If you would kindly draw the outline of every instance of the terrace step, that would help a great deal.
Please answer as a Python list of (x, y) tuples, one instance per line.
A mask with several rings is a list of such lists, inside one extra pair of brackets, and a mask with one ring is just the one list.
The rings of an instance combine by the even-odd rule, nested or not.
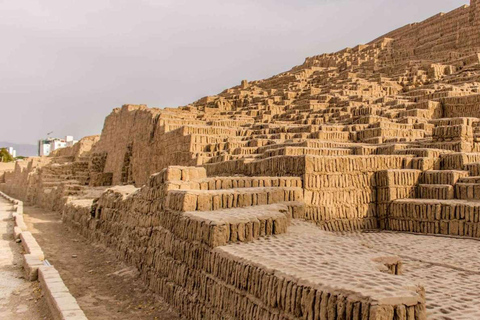
[(41, 185), (46, 188), (50, 187), (54, 187), (62, 185), (62, 181), (57, 181), (59, 182), (45, 182)]
[(390, 230), (435, 234), (454, 235), (474, 237), (480, 237), (480, 200), (453, 200), (399, 199), (393, 201), (389, 208), (387, 228)]
[(339, 156), (352, 155), (353, 153), (352, 149), (344, 148), (316, 148), (294, 147), (284, 147), (282, 148), (274, 149), (264, 152), (259, 158), (266, 158), (283, 155), (306, 155), (327, 156)]
[(472, 176), (468, 177), (460, 178), (458, 181), (458, 183), (480, 183), (480, 176)]
[(169, 189), (208, 190), (242, 189), (245, 188), (270, 187), (295, 187), (302, 188), (302, 179), (297, 177), (255, 177), (238, 176), (234, 177), (219, 177), (209, 178), (191, 181), (177, 181), (169, 182)]
[(476, 162), (474, 163), (469, 163), (464, 165), (464, 169), (469, 171), (470, 175), (473, 176), (480, 176), (480, 162)]
[(213, 190), (169, 190), (167, 197), (167, 206), (170, 210), (187, 212), (188, 211), (212, 211), (233, 208), (256, 206), (272, 204), (281, 202), (298, 201), (303, 201), (303, 189), (296, 187), (280, 187), (276, 188), (270, 187), (265, 187), (261, 188), (245, 188), (235, 189)]
[(467, 200), (480, 200), (480, 183), (457, 183), (455, 187), (456, 196), (458, 199)]
[(184, 217), (175, 227), (174, 232), (178, 231), (180, 235), (186, 235), (190, 241), (199, 241), (211, 247), (215, 247), (237, 242), (249, 242), (264, 236), (280, 234), (286, 232), (295, 202), (286, 202), (276, 204), (242, 208), (225, 209), (214, 211), (196, 211), (186, 212), (181, 215)]
[(430, 199), (447, 200), (454, 199), (454, 187), (449, 184), (420, 184), (418, 188), (418, 192), (419, 198), (424, 199)]
[(423, 184), (432, 184), (432, 185), (436, 184), (455, 185), (460, 178), (466, 177), (469, 175), (469, 171), (450, 170), (429, 170), (424, 172), (420, 182)]

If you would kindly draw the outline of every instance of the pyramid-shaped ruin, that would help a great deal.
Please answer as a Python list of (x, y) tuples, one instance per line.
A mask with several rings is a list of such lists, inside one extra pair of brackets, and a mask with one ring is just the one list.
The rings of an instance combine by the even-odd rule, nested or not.
[(471, 4), (398, 29), (364, 45), (307, 58), (303, 64), (266, 80), (242, 81), (240, 85), (179, 108), (156, 109), (141, 105), (124, 105), (107, 116), (101, 136), (86, 137), (73, 147), (58, 150), (49, 158), (33, 158), (16, 164), (15, 171), (0, 176), (0, 189), (12, 196), (62, 213), (62, 220), (88, 238), (112, 248), (118, 256), (139, 269), (145, 282), (187, 319), (357, 319), (361, 320), (480, 319), (480, 289), (472, 275), (480, 274), (477, 240), (480, 236), (480, 0), (471, 0)]

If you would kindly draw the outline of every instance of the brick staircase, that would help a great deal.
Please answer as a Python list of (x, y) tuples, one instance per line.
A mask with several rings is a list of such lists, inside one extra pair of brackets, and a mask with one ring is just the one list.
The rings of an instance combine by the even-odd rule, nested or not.
[[(387, 211), (386, 229), (390, 230), (432, 234), (438, 234), (459, 236), (476, 237), (480, 236), (480, 176), (477, 176), (480, 163), (468, 163), (463, 165), (463, 170), (429, 170), (418, 173), (415, 179), (411, 179), (406, 183), (412, 192), (406, 197), (401, 195), (390, 199)], [(398, 170), (397, 174), (406, 178), (407, 170)], [(397, 188), (395, 183), (389, 186), (389, 191)]]
[(468, 170), (469, 176), (461, 177), (455, 187), (456, 195), (458, 199), (467, 200), (476, 200), (480, 201), (480, 161), (475, 163), (469, 163), (464, 165), (464, 169)]
[(468, 176), (468, 172), (464, 171), (450, 170), (430, 170), (423, 173), (422, 182), (418, 187), (418, 197), (422, 199), (429, 199), (450, 200), (455, 198), (455, 186), (457, 182), (460, 178)]
[(166, 211), (175, 217), (176, 224), (173, 228), (175, 234), (179, 236), (187, 236), (193, 239), (214, 247), (236, 242), (247, 242), (262, 237), (286, 232), (289, 220), (297, 214), (303, 207), (303, 196), (302, 179), (294, 177), (248, 177), (244, 176), (207, 178), (205, 169), (201, 168), (170, 167), (167, 171), (167, 190), (165, 204)]

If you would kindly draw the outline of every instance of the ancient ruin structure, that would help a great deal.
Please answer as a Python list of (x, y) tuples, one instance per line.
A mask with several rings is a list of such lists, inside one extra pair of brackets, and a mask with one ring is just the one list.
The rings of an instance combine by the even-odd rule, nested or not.
[[(187, 319), (370, 319), (480, 319), (480, 288), (468, 277), (478, 273), (478, 242), (466, 238), (480, 238), (480, 0), (472, 0), (470, 4), (394, 31), (371, 42), (334, 53), (307, 58), (303, 64), (265, 80), (242, 81), (240, 85), (176, 109), (155, 109), (140, 105), (126, 105), (113, 111), (106, 119), (101, 136), (84, 138), (73, 147), (62, 149), (47, 158), (34, 158), (17, 164), (14, 172), (5, 173), (1, 190), (24, 201), (60, 212), (64, 221), (86, 237), (114, 249), (121, 258), (139, 269), (146, 283)], [(453, 262), (453, 256), (471, 250), (473, 256), (454, 268), (452, 272), (470, 271), (444, 279), (441, 267)], [(427, 271), (420, 268), (424, 255), (436, 260)], [(405, 242), (409, 248), (399, 255), (388, 249)], [(405, 233), (452, 236), (456, 237), (420, 237)], [(427, 252), (430, 245), (441, 245), (442, 250)], [(448, 299), (442, 296), (442, 290), (450, 290)]]

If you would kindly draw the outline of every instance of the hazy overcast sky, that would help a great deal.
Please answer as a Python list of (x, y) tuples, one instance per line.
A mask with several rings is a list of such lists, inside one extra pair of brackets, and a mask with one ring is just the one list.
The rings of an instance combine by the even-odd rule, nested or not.
[(468, 0), (75, 0), (0, 0), (0, 120), (0, 141), (34, 144), (52, 130), (55, 136), (73, 135), (77, 137), (101, 133), (104, 119), (112, 109), (126, 103), (147, 104), (151, 107), (170, 107), (184, 105), (204, 96), (218, 93), (229, 87), (239, 84), (242, 79), (262, 79), (287, 70), (303, 62), (305, 57), (338, 50), (364, 43), (405, 24), (420, 21), (442, 11), (446, 12), (468, 3)]

